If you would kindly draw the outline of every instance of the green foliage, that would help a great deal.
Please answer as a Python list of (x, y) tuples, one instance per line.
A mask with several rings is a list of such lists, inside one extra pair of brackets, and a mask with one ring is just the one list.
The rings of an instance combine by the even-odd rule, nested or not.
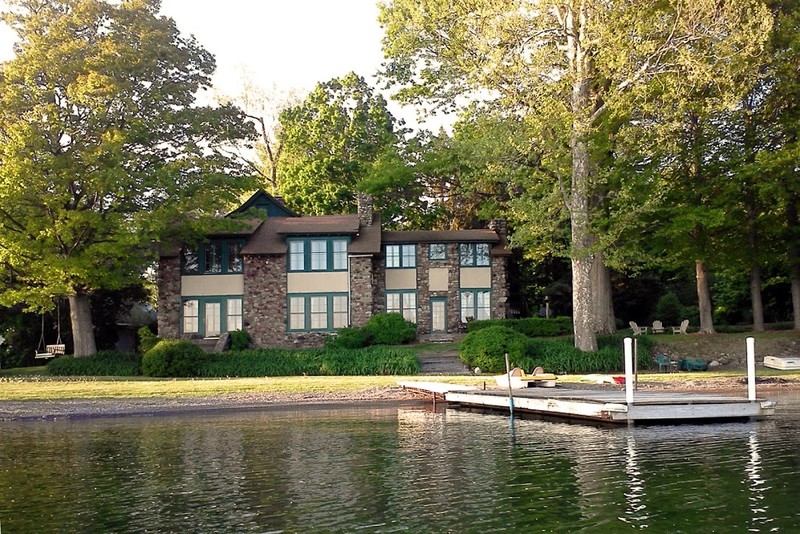
[[(3, 9), (2, 18), (18, 35), (15, 57), (3, 63), (0, 79), (0, 140), (0, 263), (14, 273), (0, 293), (0, 304), (25, 303), (30, 309), (49, 309), (53, 296), (74, 295), (73, 302), (101, 289), (111, 290), (141, 283), (141, 273), (152, 259), (158, 239), (210, 228), (219, 205), (236, 202), (241, 193), (252, 188), (252, 180), (222, 148), (254, 136), (254, 129), (238, 108), (195, 104), (196, 95), (209, 88), (215, 64), (212, 56), (191, 37), (183, 36), (170, 18), (159, 15), (159, 1), (109, 2), (98, 0), (62, 0), (42, 1), (10, 0)], [(95, 335), (87, 314), (77, 313), (81, 340)], [(76, 348), (76, 355), (94, 351), (94, 342)]]
[(675, 293), (670, 292), (663, 295), (658, 299), (654, 313), (654, 317), (659, 320), (665, 325), (678, 325), (683, 319), (683, 306)]
[(495, 326), (502, 326), (510, 328), (523, 334), (528, 337), (552, 337), (568, 335), (572, 333), (572, 323), (570, 317), (558, 317), (549, 319), (537, 317), (530, 318), (486, 320), (472, 321), (467, 324), (467, 332), (473, 332)]
[(345, 376), (368, 375), (411, 375), (419, 373), (419, 361), (414, 352), (408, 349), (401, 349), (390, 347), (370, 347), (356, 350), (340, 349), (305, 349), (299, 350), (277, 349), (258, 349), (210, 355), (200, 371), (200, 375), (206, 377), (227, 377), (296, 376), (304, 374), (312, 376), (328, 375)]
[(191, 377), (198, 376), (207, 358), (205, 353), (201, 348), (187, 340), (162, 340), (143, 356), (141, 364), (142, 375), (153, 377)]
[(138, 375), (141, 361), (138, 353), (122, 353), (114, 351), (99, 351), (90, 357), (82, 357), (64, 356), (52, 359), (47, 365), (47, 373), (54, 376), (133, 376)]
[(249, 333), (243, 330), (237, 330), (230, 333), (230, 339), (231, 343), (230, 348), (231, 351), (239, 351), (247, 349), (250, 345), (251, 337)]
[(151, 350), (157, 343), (161, 341), (161, 338), (156, 336), (149, 326), (142, 326), (137, 330), (138, 342), (138, 351), (143, 354)]
[(413, 323), (404, 319), (402, 315), (398, 313), (379, 313), (372, 316), (362, 330), (370, 337), (372, 345), (395, 345), (404, 344), (412, 342), (416, 339), (416, 325)]
[(364, 329), (357, 327), (346, 327), (337, 330), (336, 336), (328, 336), (325, 340), (325, 347), (329, 349), (337, 349), (341, 348), (348, 349), (356, 349), (365, 347), (369, 345), (371, 341), (371, 337)]
[[(394, 118), (388, 110), (386, 100), (373, 90), (362, 77), (350, 72), (346, 76), (318, 84), (300, 105), (286, 109), (280, 115), (281, 128), (279, 138), (282, 148), (278, 171), (279, 190), (289, 206), (299, 212), (310, 215), (347, 213), (355, 207), (355, 195), (361, 184), (378, 199), (395, 196), (413, 185), (409, 173), (391, 172), (392, 180), (383, 175), (379, 180), (371, 170), (373, 165), (396, 170), (402, 167), (395, 148), (399, 141)], [(400, 211), (383, 214), (389, 219), (401, 215)]]
[(505, 354), (508, 353), (511, 364), (521, 366), (520, 362), (524, 361), (528, 352), (529, 338), (522, 334), (510, 328), (502, 326), (489, 326), (489, 327), (468, 333), (462, 341), (459, 347), (459, 355), (462, 362), (472, 368), (478, 367), (483, 372), (496, 373), (505, 371)]

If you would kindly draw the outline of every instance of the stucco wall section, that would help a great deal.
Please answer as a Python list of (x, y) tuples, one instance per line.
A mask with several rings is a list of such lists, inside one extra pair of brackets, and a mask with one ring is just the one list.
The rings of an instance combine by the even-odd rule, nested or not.
[(318, 273), (288, 273), (287, 277), (288, 293), (330, 293), (335, 292), (339, 293), (348, 291), (348, 273), (345, 271), (342, 272)]
[(449, 284), (449, 269), (440, 267), (431, 267), (429, 270), (429, 282), (428, 286), (430, 291), (447, 291)]
[(218, 275), (193, 275), (181, 277), (181, 292), (182, 296), (207, 296), (230, 295), (239, 295), (243, 294), (244, 288), (244, 276), (240, 274), (225, 275), (220, 274)]
[(181, 288), (180, 257), (162, 257), (159, 262), (158, 269), (158, 286), (159, 290), (158, 301), (158, 336), (165, 338), (178, 338), (180, 330)]
[[(386, 269), (386, 290), (417, 290), (417, 269), (409, 268), (401, 268), (399, 269)], [(425, 247), (421, 246), (417, 248), (417, 255)], [(426, 279), (427, 277), (427, 269), (426, 271)]]
[(287, 309), (286, 257), (282, 254), (272, 256), (244, 256), (244, 316), (245, 328), (250, 334), (254, 345), (260, 347), (274, 347), (293, 346), (286, 333)]
[(491, 267), (462, 267), (460, 274), (460, 287), (464, 289), (486, 289), (492, 287), (492, 272), (495, 270)]

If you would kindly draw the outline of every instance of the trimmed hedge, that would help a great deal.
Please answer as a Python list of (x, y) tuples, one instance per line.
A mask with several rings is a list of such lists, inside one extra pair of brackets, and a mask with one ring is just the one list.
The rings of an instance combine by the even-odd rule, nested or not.
[(505, 353), (509, 353), (509, 359), (517, 365), (522, 366), (519, 362), (525, 359), (529, 350), (528, 346), (531, 340), (522, 334), (505, 326), (490, 326), (467, 334), (462, 341), (459, 348), (459, 356), (463, 363), (472, 368), (479, 367), (482, 372), (497, 373), (505, 372)]
[(400, 375), (413, 375), (419, 373), (419, 360), (411, 349), (383, 347), (369, 347), (355, 350), (343, 349), (314, 349), (300, 350), (278, 349), (258, 349), (209, 355), (206, 361), (200, 370), (199, 376), (208, 377), (232, 377), (295, 376), (304, 374), (312, 376)]
[(200, 376), (200, 370), (205, 366), (206, 354), (198, 345), (186, 340), (163, 340), (158, 343), (142, 357), (141, 370), (143, 375), (153, 377), (189, 377)]
[(50, 361), (47, 365), (47, 373), (54, 376), (134, 376), (139, 374), (141, 359), (140, 355), (135, 353), (124, 353), (113, 351), (100, 351), (93, 355), (88, 357), (61, 356)]
[(573, 331), (572, 320), (568, 317), (543, 318), (537, 317), (529, 317), (531, 318), (511, 319), (481, 320), (467, 322), (467, 331), (471, 333), (483, 329), (495, 326), (501, 326), (510, 328), (528, 337), (553, 337), (571, 335)]

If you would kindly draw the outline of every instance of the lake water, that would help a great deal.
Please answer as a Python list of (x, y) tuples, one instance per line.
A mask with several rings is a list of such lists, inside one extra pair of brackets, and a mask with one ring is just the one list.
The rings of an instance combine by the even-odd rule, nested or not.
[(780, 402), (775, 418), (751, 423), (609, 428), (529, 420), (510, 422), (507, 417), (446, 410), (434, 411), (431, 406), (327, 409), (285, 409), (231, 414), (0, 423), (0, 533), (65, 532), (628, 532), (800, 532), (800, 395), (768, 396)]

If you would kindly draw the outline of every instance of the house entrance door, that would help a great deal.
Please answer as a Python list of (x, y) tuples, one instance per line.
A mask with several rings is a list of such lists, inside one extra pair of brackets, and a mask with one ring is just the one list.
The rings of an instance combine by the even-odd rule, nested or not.
[(205, 302), (204, 319), (205, 329), (204, 333), (205, 337), (216, 337), (220, 335), (221, 329), (221, 302)]
[(432, 323), (431, 332), (446, 332), (447, 328), (447, 308), (445, 299), (431, 299), (431, 305)]

